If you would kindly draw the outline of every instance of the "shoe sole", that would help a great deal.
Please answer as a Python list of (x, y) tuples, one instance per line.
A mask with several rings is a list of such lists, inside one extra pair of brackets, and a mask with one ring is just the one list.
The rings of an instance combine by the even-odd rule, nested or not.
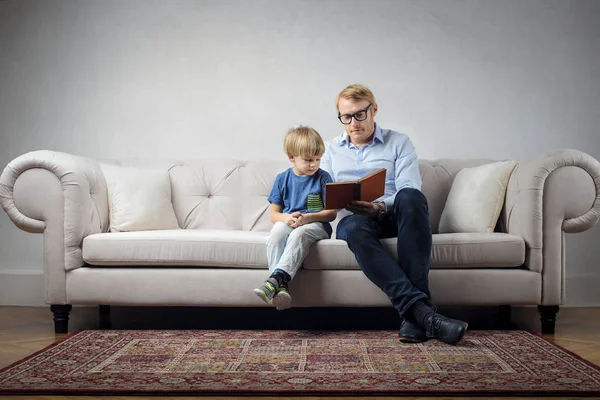
[(277, 310), (284, 310), (290, 308), (291, 308), (291, 303), (292, 299), (290, 294), (286, 292), (280, 292), (275, 295), (272, 302), (273, 305), (276, 306)]
[(272, 300), (267, 296), (265, 292), (259, 289), (253, 289), (253, 292), (262, 300), (267, 304), (271, 305), (272, 304)]
[(406, 337), (401, 337), (399, 338), (400, 342), (405, 343), (411, 344), (422, 343), (427, 341), (431, 338), (426, 337), (422, 339)]

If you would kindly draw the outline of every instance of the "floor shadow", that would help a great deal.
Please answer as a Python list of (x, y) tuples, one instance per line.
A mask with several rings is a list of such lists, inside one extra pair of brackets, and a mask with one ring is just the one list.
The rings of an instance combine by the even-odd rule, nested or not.
[[(246, 329), (253, 330), (268, 329), (318, 330), (398, 330), (400, 320), (394, 308), (372, 307), (357, 308), (353, 307), (328, 307), (294, 308), (283, 311), (277, 311), (273, 308), (255, 307), (224, 308), (220, 307), (133, 307), (111, 306), (109, 319), (105, 314), (97, 318), (97, 326), (84, 329), (108, 328), (113, 329)], [(467, 320), (470, 329), (515, 329), (519, 327), (502, 320), (499, 307), (475, 307), (445, 308), (439, 307), (437, 311), (449, 317)]]

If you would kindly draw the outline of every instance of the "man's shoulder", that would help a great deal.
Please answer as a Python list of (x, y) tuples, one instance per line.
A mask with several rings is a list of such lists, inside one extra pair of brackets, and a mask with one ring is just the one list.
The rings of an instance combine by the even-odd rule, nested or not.
[(400, 141), (405, 141), (410, 140), (410, 138), (407, 134), (393, 130), (384, 128), (381, 128), (381, 133), (384, 138), (384, 139)]
[(396, 148), (400, 151), (404, 151), (412, 149), (414, 147), (410, 138), (407, 134), (400, 132), (388, 129), (381, 128), (381, 135), (382, 141), (386, 148), (392, 147)]

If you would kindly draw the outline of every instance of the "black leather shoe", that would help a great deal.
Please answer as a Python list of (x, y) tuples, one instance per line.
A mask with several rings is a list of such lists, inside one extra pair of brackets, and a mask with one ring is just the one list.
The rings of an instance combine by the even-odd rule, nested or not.
[(429, 339), (426, 334), (425, 329), (421, 327), (407, 318), (403, 318), (398, 335), (399, 335), (401, 342), (406, 343), (419, 343), (427, 341)]
[(428, 328), (427, 335), (442, 341), (448, 344), (455, 345), (462, 339), (466, 332), (468, 327), (467, 323), (462, 321), (449, 318), (437, 313), (433, 313), (425, 319), (425, 324)]

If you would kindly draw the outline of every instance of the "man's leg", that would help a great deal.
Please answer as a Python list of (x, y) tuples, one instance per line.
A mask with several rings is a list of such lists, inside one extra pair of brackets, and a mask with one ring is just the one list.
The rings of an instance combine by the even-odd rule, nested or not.
[(397, 237), (397, 253), (399, 266), (405, 273), (410, 281), (418, 290), (426, 295), (429, 302), (430, 296), (429, 283), (428, 278), (432, 244), (432, 237), (427, 200), (425, 196), (418, 189), (406, 188), (399, 191), (396, 196), (393, 208), (384, 223), (383, 237)]
[(419, 299), (401, 313), (403, 320), (399, 334), (406, 341), (422, 341), (423, 335), (422, 330), (426, 330), (429, 335), (450, 344), (456, 344), (463, 336), (467, 328), (467, 324), (461, 321), (450, 319), (434, 312), (430, 305), (430, 295), (428, 279), (432, 242), (432, 237), (426, 197), (418, 189), (406, 188), (399, 191), (396, 196), (393, 209), (384, 224), (390, 231), (397, 227), (397, 248), (399, 265), (415, 287), (428, 296), (428, 297)]
[[(383, 222), (384, 229), (383, 237), (397, 237), (397, 253), (399, 266), (405, 273), (413, 285), (428, 297), (422, 300), (424, 304), (430, 305), (430, 294), (428, 282), (428, 278), (432, 240), (427, 201), (424, 195), (418, 190), (407, 188), (399, 191), (395, 199), (394, 205)], [(417, 343), (426, 341), (428, 338), (424, 327), (417, 323), (411, 312), (406, 315), (401, 315), (402, 321), (399, 332), (400, 341), (408, 343)]]
[(387, 250), (383, 248), (380, 239), (382, 232), (382, 226), (375, 219), (355, 214), (346, 217), (340, 221), (337, 227), (337, 238), (346, 241), (350, 249), (354, 254), (357, 261), (362, 270), (369, 279), (384, 292), (401, 315), (418, 299), (426, 299), (427, 295), (416, 288), (410, 281), (405, 273)]

